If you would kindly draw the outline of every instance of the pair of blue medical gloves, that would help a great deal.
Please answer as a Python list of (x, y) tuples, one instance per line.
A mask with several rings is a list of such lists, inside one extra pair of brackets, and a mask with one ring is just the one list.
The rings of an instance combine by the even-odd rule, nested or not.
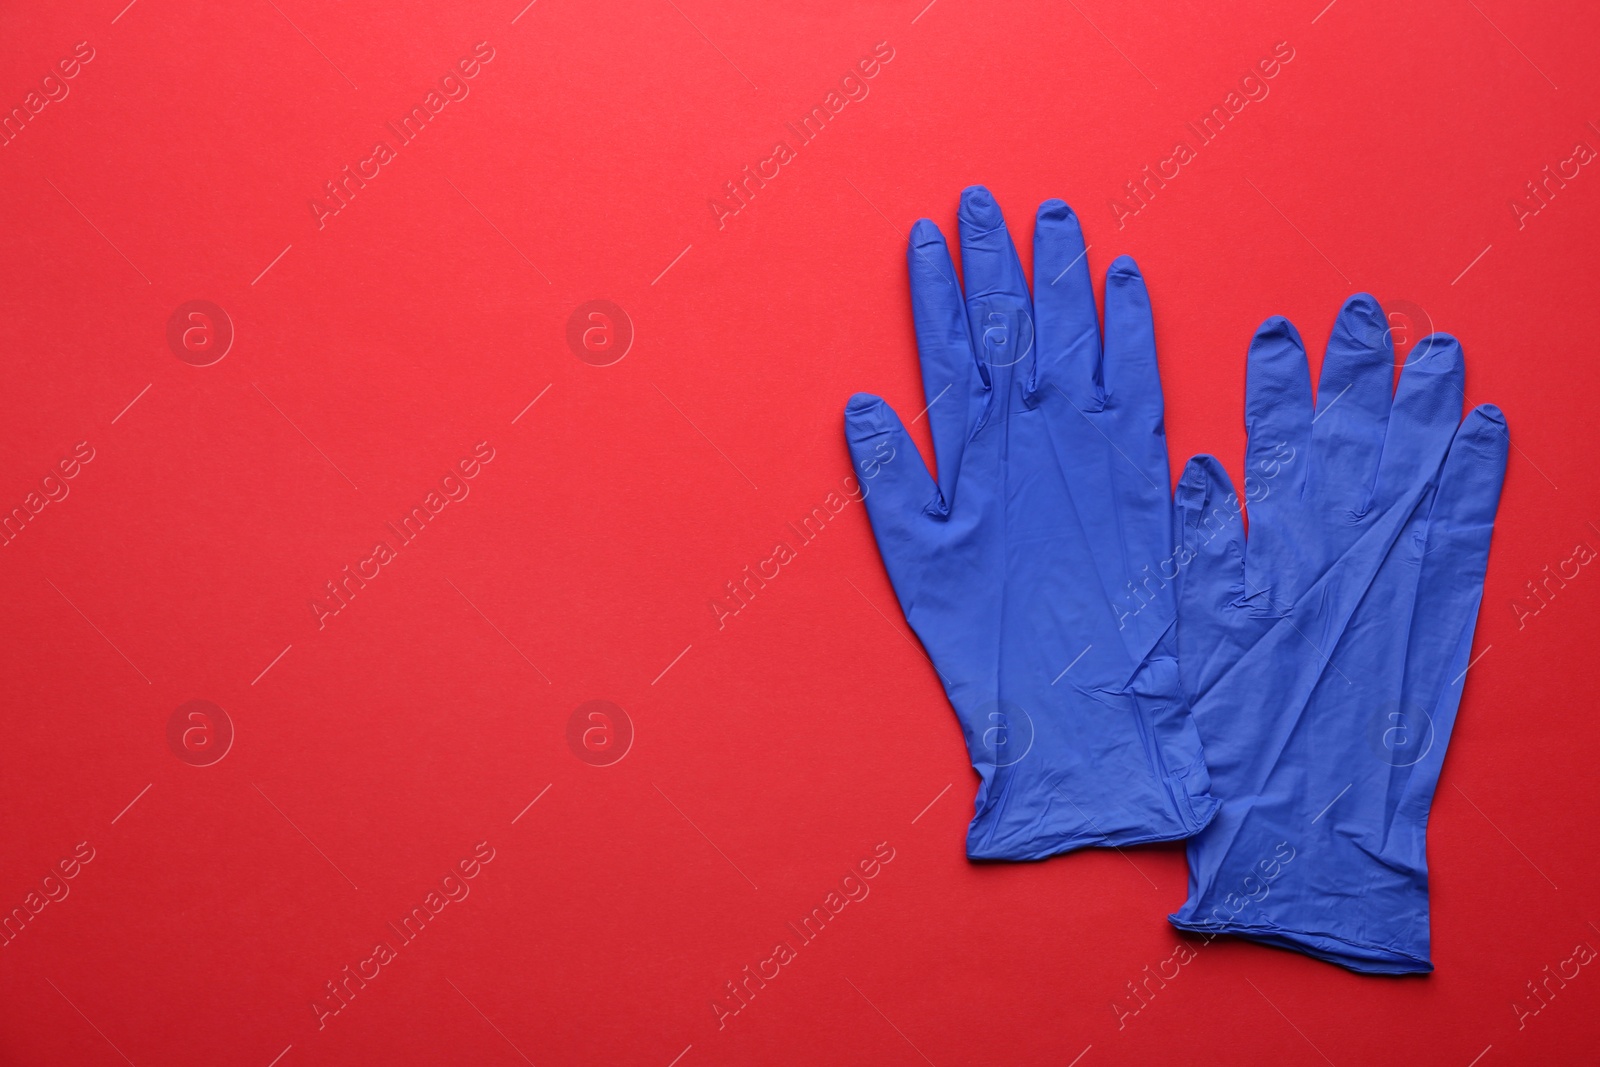
[(966, 847), (974, 860), (1033, 860), (1083, 847), (1188, 840), (1189, 898), (1169, 920), (1183, 930), (1234, 935), (1292, 949), (1366, 973), (1430, 971), (1425, 825), (1465, 678), (1509, 443), (1498, 408), (1479, 405), (1463, 418), (1463, 354), (1455, 338), (1434, 333), (1412, 347), (1397, 378), (1389, 321), (1372, 296), (1351, 296), (1335, 318), (1314, 398), (1304, 343), (1292, 323), (1274, 316), (1257, 329), (1247, 355), (1243, 492), (1213, 456), (1193, 457), (1172, 491), (1150, 300), (1135, 262), (1120, 256), (1106, 271), (1103, 331), (1079, 220), (1061, 200), (1046, 201), (1036, 215), (1031, 293), (999, 207), (985, 188), (966, 189), (959, 210), (963, 287), (939, 229), (926, 219), (913, 226), (907, 258), (926, 409), (938, 471), (932, 475), (898, 415), (879, 397), (857, 393), (846, 406), (845, 431), (882, 559), (902, 608), (944, 684), (980, 780)]

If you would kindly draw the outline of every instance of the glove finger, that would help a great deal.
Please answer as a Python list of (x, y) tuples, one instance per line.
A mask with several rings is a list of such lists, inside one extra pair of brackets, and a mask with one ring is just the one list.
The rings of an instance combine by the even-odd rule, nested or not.
[(1291, 498), (1297, 498), (1304, 482), (1313, 413), (1308, 365), (1303, 342), (1293, 324), (1280, 316), (1273, 316), (1260, 325), (1249, 348), (1246, 391), (1246, 425), (1248, 436), (1246, 460), (1246, 485), (1261, 471), (1278, 468), (1275, 464), (1285, 465), (1289, 481), (1275, 490), (1275, 494), (1292, 489)]
[(1166, 476), (1166, 451), (1163, 416), (1163, 396), (1158, 368), (1151, 307), (1145, 283), (1133, 258), (1119, 255), (1107, 271), (1105, 291), (1106, 314), (1104, 376), (1109, 401), (1128, 421), (1124, 447), (1133, 446), (1132, 456), (1143, 465), (1149, 465), (1159, 453), (1159, 474)]
[(1035, 311), (1038, 339), (1037, 378), (1033, 390), (1055, 387), (1061, 389), (1076, 407), (1083, 411), (1098, 410), (1103, 402), (1102, 359), (1100, 326), (1082, 231), (1077, 217), (1063, 201), (1051, 198), (1039, 206), (1034, 234)]
[(1393, 352), (1387, 319), (1379, 303), (1364, 292), (1348, 299), (1336, 319), (1323, 362), (1312, 429), (1310, 489), (1314, 497), (1333, 509), (1361, 511), (1370, 499), (1390, 413), (1394, 383)]
[(1440, 478), (1439, 488), (1431, 507), (1428, 550), (1431, 554), (1440, 535), (1450, 538), (1466, 533), (1481, 539), (1481, 547), (1487, 549), (1488, 531), (1495, 519), (1509, 450), (1509, 432), (1503, 412), (1494, 404), (1484, 404), (1472, 409), (1454, 434)]
[(1236, 656), (1225, 636), (1231, 630), (1244, 592), (1245, 531), (1238, 498), (1225, 468), (1213, 456), (1202, 454), (1189, 459), (1174, 494), (1174, 529), (1178, 543), (1169, 569), (1178, 573), (1179, 663), (1186, 691), (1192, 696), (1205, 691)]
[(1244, 490), (1250, 505), (1251, 535), (1244, 583), (1254, 611), (1268, 615), (1286, 610), (1317, 572), (1310, 552), (1303, 501), (1309, 466), (1312, 411), (1309, 371), (1302, 340), (1292, 323), (1276, 315), (1263, 323), (1252, 340), (1247, 365), (1246, 402), (1247, 445)]
[(1244, 529), (1238, 496), (1223, 465), (1212, 455), (1202, 454), (1192, 457), (1186, 465), (1174, 495), (1174, 527), (1180, 544), (1175, 558), (1181, 578), (1183, 600), (1206, 615), (1214, 615), (1225, 605), (1235, 602), (1243, 591)]
[(1410, 499), (1435, 477), (1458, 430), (1463, 399), (1464, 366), (1462, 348), (1454, 337), (1438, 332), (1422, 339), (1410, 353), (1396, 389), (1373, 495), (1373, 505), (1389, 505)]
[(1438, 720), (1453, 712), (1467, 670), (1492, 533), (1506, 467), (1510, 439), (1503, 414), (1494, 405), (1483, 405), (1470, 412), (1453, 438), (1429, 517), (1427, 542), (1420, 575), (1407, 652), (1404, 708), (1424, 710), (1447, 739), (1451, 722)]
[(934, 524), (926, 510), (936, 502), (938, 490), (919, 452), (894, 410), (880, 398), (863, 392), (852, 396), (845, 409), (845, 435), (876, 539), (892, 581), (899, 583), (923, 558)]
[(971, 345), (965, 305), (945, 239), (933, 222), (922, 218), (912, 226), (907, 253), (914, 324), (921, 364), (924, 394), (934, 447), (940, 489), (946, 501), (952, 500), (963, 451), (976, 412), (980, 410), (985, 389)]
[(1008, 403), (1034, 376), (1034, 327), (1031, 301), (1019, 260), (999, 207), (988, 190), (980, 185), (964, 189), (958, 214), (968, 317), (975, 351), (998, 403)]

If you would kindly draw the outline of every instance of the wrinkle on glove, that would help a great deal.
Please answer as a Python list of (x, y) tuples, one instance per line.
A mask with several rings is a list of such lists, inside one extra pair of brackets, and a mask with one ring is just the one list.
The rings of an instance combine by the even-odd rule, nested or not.
[(1504, 417), (1490, 404), (1461, 417), (1463, 359), (1455, 338), (1435, 333), (1414, 347), (1391, 395), (1393, 356), (1386, 320), (1376, 301), (1363, 294), (1347, 300), (1330, 339), (1315, 408), (1300, 335), (1281, 317), (1264, 322), (1250, 348), (1246, 403), (1248, 540), (1233, 483), (1213, 456), (1191, 459), (1174, 496), (1182, 551), (1179, 609), (1180, 662), (1221, 809), (1211, 824), (1189, 842), (1190, 898), (1169, 921), (1189, 931), (1230, 934), (1285, 947), (1362, 972), (1396, 974), (1431, 971), (1425, 836), (1426, 822), (1465, 680), (1509, 442)]
[(1078, 220), (1059, 199), (1040, 205), (1034, 233), (1035, 291), (1030, 292), (1000, 210), (986, 189), (972, 186), (962, 195), (959, 220), (965, 289), (963, 293), (942, 234), (928, 219), (913, 226), (907, 254), (913, 313), (938, 478), (931, 475), (897, 414), (877, 396), (858, 394), (847, 403), (844, 427), (878, 547), (901, 607), (941, 676), (980, 781), (966, 848), (975, 859), (1035, 859), (1087, 846), (1183, 839), (1207, 823), (1216, 807), (1175, 661), (1172, 513), (1161, 395), (1148, 294), (1135, 263), (1123, 256), (1107, 272), (1104, 342)]

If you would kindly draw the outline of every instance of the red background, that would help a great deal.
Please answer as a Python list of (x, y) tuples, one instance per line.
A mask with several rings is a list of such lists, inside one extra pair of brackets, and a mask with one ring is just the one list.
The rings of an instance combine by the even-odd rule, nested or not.
[[(13, 108), (82, 40), (95, 56), (0, 154), (6, 236), (0, 244), (0, 507), (18, 507), (80, 440), (95, 456), (0, 554), (4, 707), (0, 905), (9, 914), (84, 840), (95, 857), (0, 950), (0, 1059), (14, 1064), (743, 1063), (1543, 1063), (1593, 1061), (1600, 977), (1583, 970), (1537, 1013), (1525, 983), (1599, 939), (1593, 663), (1600, 581), (1586, 570), (1520, 621), (1512, 600), (1596, 530), (1594, 253), (1600, 182), (1586, 166), (1521, 226), (1511, 201), (1582, 141), (1599, 148), (1594, 10), (1575, 2), (1297, 3), (982, 5), (962, 0), (766, 7), (687, 0), (454, 4), (93, 0), (0, 13), (0, 106)], [(1319, 351), (1340, 300), (1361, 288), (1463, 339), (1471, 399), (1503, 406), (1514, 438), (1472, 672), (1431, 824), (1435, 975), (1386, 981), (1250, 944), (1209, 944), (1135, 1015), (1126, 985), (1173, 954), (1186, 870), (1181, 848), (1082, 853), (1037, 864), (973, 866), (962, 853), (974, 782), (953, 716), (895, 606), (860, 505), (852, 504), (720, 633), (708, 603), (849, 474), (840, 411), (853, 390), (882, 392), (909, 417), (922, 407), (903, 264), (904, 232), (924, 214), (952, 233), (959, 188), (984, 181), (1009, 213), (1026, 263), (1034, 205), (1061, 195), (1083, 216), (1095, 275), (1121, 251), (1137, 257), (1153, 291), (1174, 460), (1209, 449), (1240, 471), (1244, 344), (1263, 316), (1286, 313)], [(308, 603), (483, 440), (496, 457), (419, 537), (320, 630)], [(721, 229), (707, 204), (884, 40), (895, 52), (870, 87)], [(308, 204), (482, 40), (495, 58), (321, 230)], [(495, 851), (469, 888), (320, 1029), (312, 1002), (482, 840)], [(1109, 202), (1281, 43), (1295, 56), (1217, 138), (1120, 228)], [(720, 1030), (711, 1003), (883, 841), (895, 856), (853, 903)], [(568, 317), (593, 298), (621, 305), (637, 334), (624, 360), (597, 368), (568, 349)], [(220, 304), (237, 334), (220, 363), (192, 367), (167, 345), (167, 318), (193, 298)], [(594, 698), (621, 705), (636, 734), (623, 761), (592, 767), (567, 742), (572, 710)], [(167, 739), (174, 709), (194, 698), (222, 706), (237, 734), (220, 763), (190, 766)]]

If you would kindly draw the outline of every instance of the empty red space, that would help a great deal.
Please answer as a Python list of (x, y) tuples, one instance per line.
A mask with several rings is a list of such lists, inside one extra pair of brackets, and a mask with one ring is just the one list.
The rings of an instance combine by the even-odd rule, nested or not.
[[(1458, 1067), (1592, 1062), (1600, 1013), (1600, 888), (1595, 763), (1600, 520), (1593, 406), (1600, 90), (1591, 7), (1485, 1), (978, 5), (966, 0), (768, 7), (688, 0), (628, 4), (98, 0), (1, 12), (0, 511), (4, 757), (0, 761), (0, 1062), (20, 1064), (881, 1064), (1410, 1063)], [(972, 865), (962, 851), (975, 780), (937, 678), (903, 622), (848, 475), (841, 409), (852, 391), (879, 392), (909, 417), (923, 407), (903, 259), (906, 232), (923, 215), (953, 233), (959, 189), (980, 181), (1002, 202), (1026, 263), (1035, 205), (1059, 195), (1082, 216), (1095, 277), (1121, 252), (1136, 256), (1152, 291), (1173, 462), (1209, 450), (1240, 474), (1245, 346), (1258, 321), (1282, 313), (1299, 324), (1316, 361), (1340, 301), (1368, 290), (1401, 316), (1402, 344), (1432, 326), (1462, 339), (1470, 399), (1503, 407), (1514, 439), (1468, 684), (1429, 829), (1434, 975), (1387, 981), (1256, 945), (1182, 939), (1164, 920), (1186, 895), (1180, 847), (1085, 852), (1028, 865)], [(728, 594), (782, 542), (792, 557), (741, 602)]]

